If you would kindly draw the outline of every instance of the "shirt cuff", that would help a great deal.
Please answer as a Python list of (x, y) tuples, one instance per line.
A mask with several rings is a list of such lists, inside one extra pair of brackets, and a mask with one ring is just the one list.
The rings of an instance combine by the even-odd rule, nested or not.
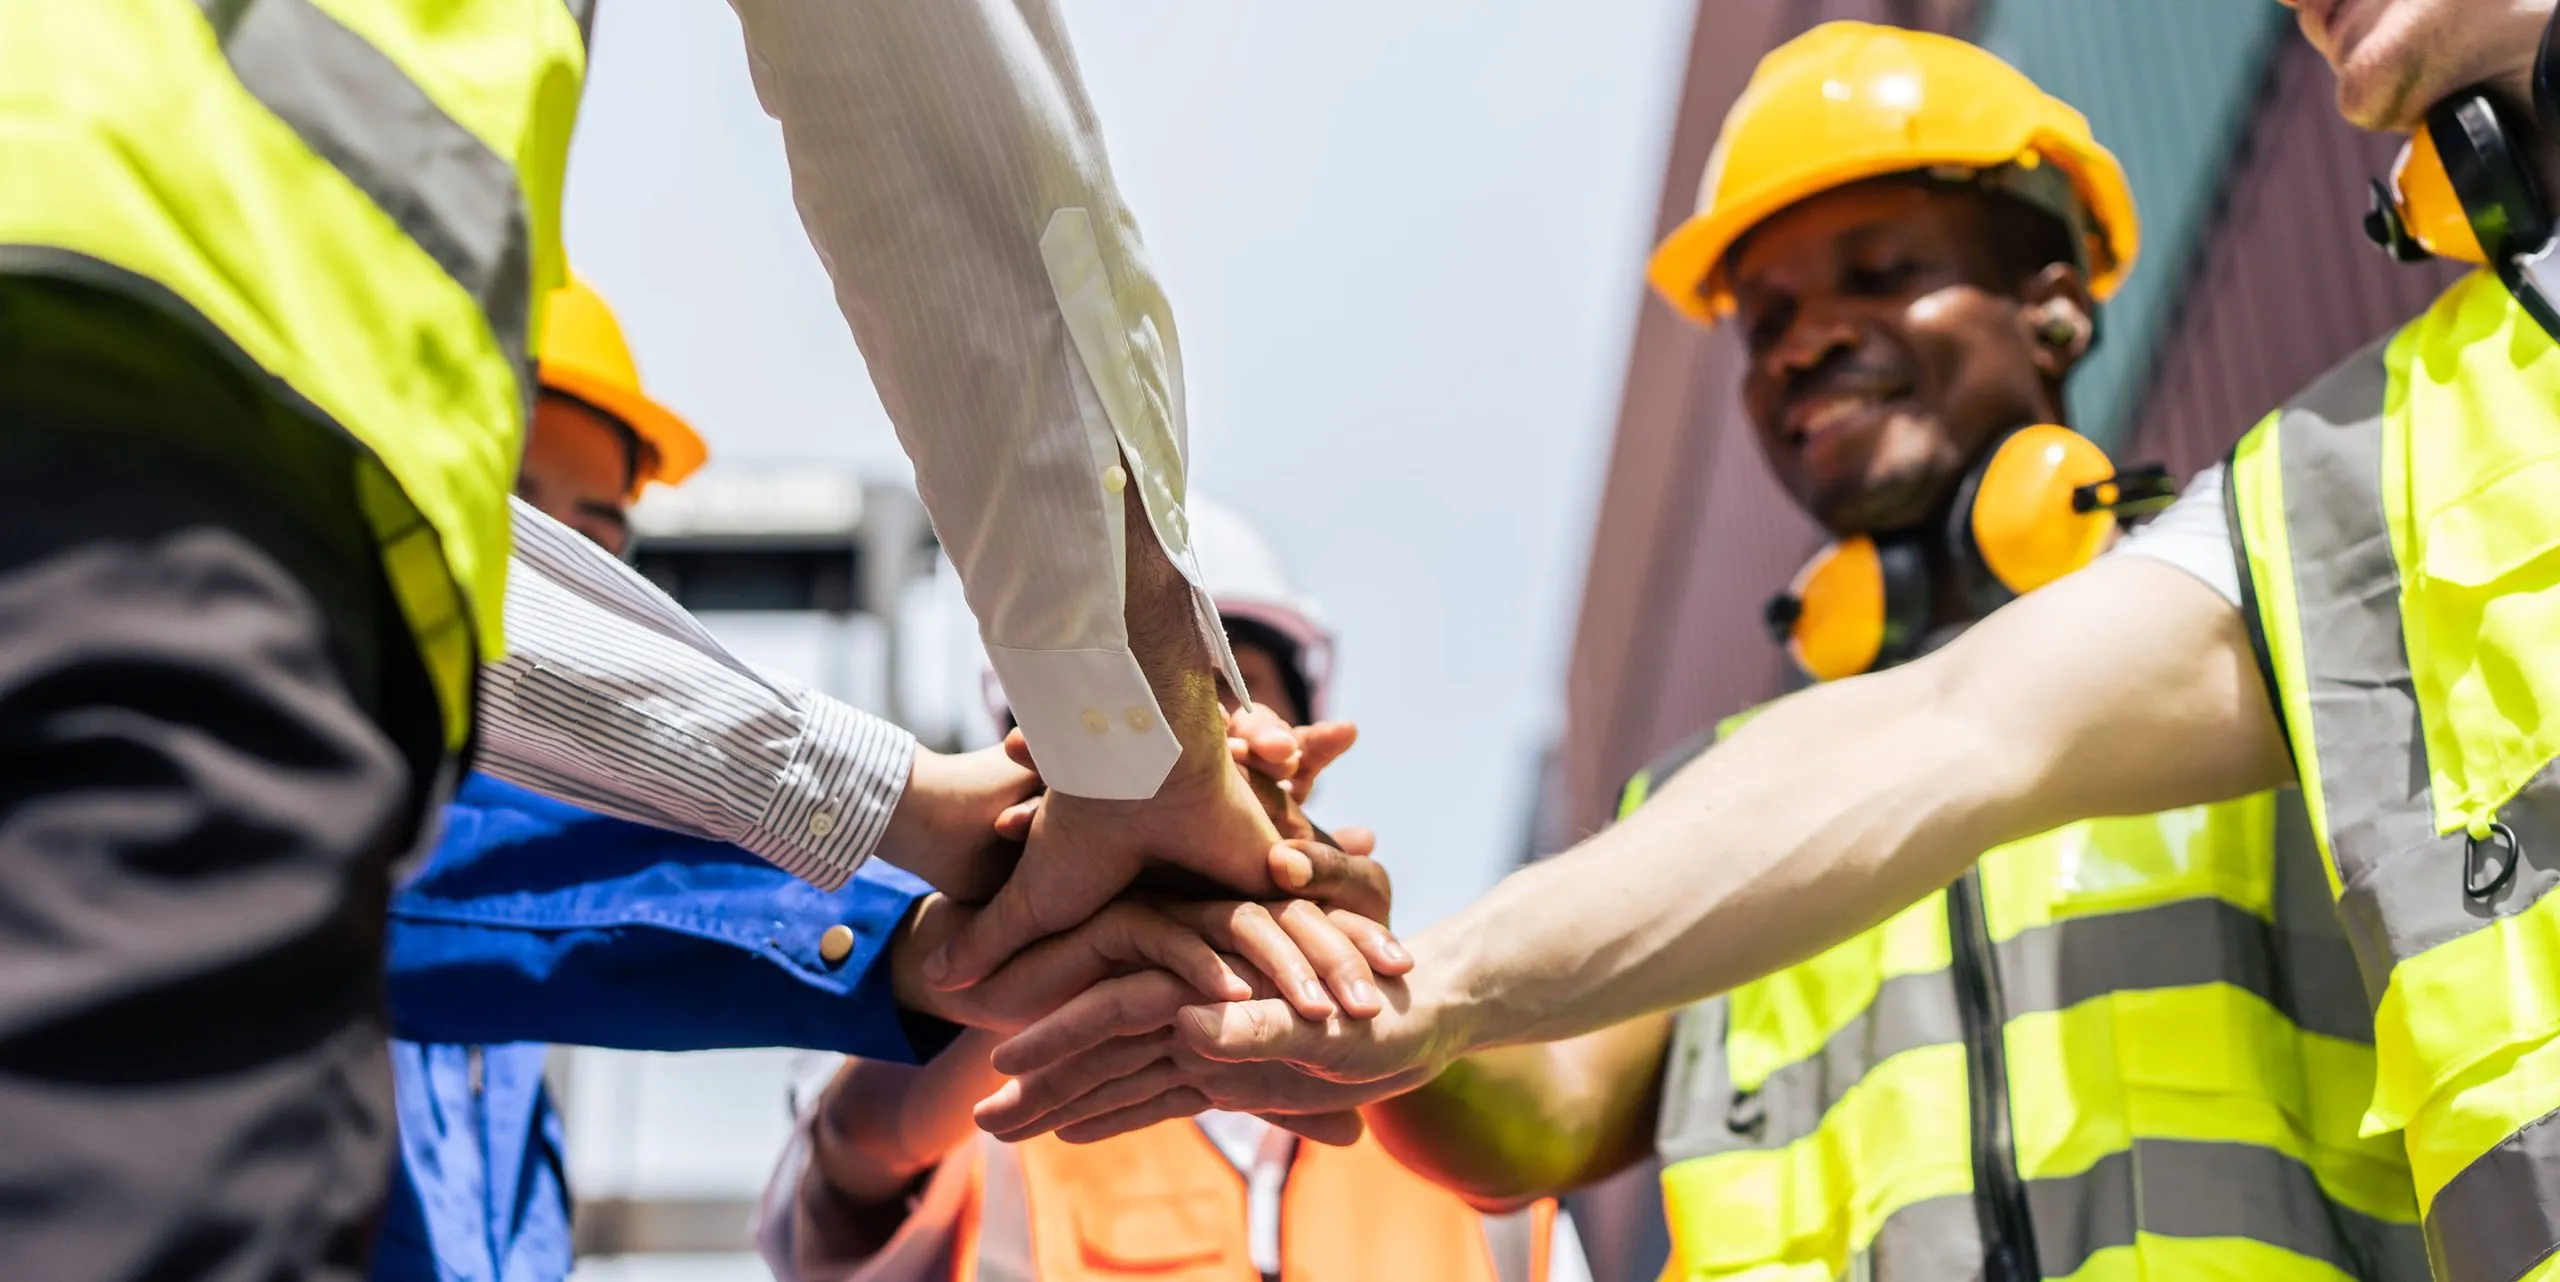
[(1064, 794), (1095, 799), (1141, 800), (1153, 797), (1181, 754), (1181, 745), (1165, 723), (1152, 689), (1132, 652), (1126, 649), (1023, 650), (989, 645), (987, 651), (1014, 716), (1022, 728), (1045, 785)]
[(899, 803), (911, 772), (917, 742), (909, 732), (815, 691), (806, 693), (807, 715), (800, 741), (764, 812), (737, 845), (824, 890), (839, 889), (872, 852)]

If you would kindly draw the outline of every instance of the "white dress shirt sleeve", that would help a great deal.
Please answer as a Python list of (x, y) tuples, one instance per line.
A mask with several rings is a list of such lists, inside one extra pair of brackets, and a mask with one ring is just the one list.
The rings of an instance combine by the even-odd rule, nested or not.
[(481, 671), (477, 768), (506, 780), (613, 816), (738, 845), (826, 890), (840, 887), (873, 850), (904, 792), (916, 745), (907, 732), (826, 696), (762, 672), (735, 658), (679, 606), (629, 567), (520, 500), (510, 500), (515, 545), (505, 600), (509, 654)]
[(2171, 507), (2118, 542), (2109, 554), (2150, 558), (2184, 570), (2238, 608), (2243, 603), (2235, 541), (2224, 500), (2225, 466), (2218, 462), (2197, 473)]
[(1074, 795), (1129, 799), (1151, 797), (1181, 752), (1130, 646), (1125, 620), (1123, 488), (1136, 484), (1151, 536), (1190, 582), (1194, 623), (1232, 685), (1243, 688), (1195, 566), (1184, 509), (1186, 422), (1174, 322), (1112, 183), (1097, 124), (1060, 22), (1048, 0), (734, 0), (761, 103), (782, 125), (798, 207), (918, 478), (919, 489), (981, 629), (987, 651), (1050, 786)]

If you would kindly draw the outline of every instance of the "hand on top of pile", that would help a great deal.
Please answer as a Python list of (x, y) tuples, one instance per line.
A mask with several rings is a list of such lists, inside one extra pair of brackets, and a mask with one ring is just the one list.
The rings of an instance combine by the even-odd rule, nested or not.
[[(1339, 722), (1293, 731), (1266, 711), (1247, 707), (1229, 717), (1228, 753), (1216, 759), (1181, 761), (1154, 798), (1134, 803), (1051, 794), (1009, 806), (994, 822), (996, 832), (1026, 839), (1015, 870), (982, 911), (963, 921), (925, 966), (925, 981), (948, 991), (976, 982), (1034, 943), (1092, 918), (1115, 899), (1131, 893), (1190, 899), (1228, 898), (1273, 899), (1299, 892), (1306, 856), (1283, 839), (1312, 840), (1318, 835), (1297, 804), (1314, 777), (1349, 747), (1357, 732)], [(1017, 767), (1030, 759), (1019, 739), (1008, 741)], [(1384, 874), (1364, 862), (1366, 878), (1384, 884)]]

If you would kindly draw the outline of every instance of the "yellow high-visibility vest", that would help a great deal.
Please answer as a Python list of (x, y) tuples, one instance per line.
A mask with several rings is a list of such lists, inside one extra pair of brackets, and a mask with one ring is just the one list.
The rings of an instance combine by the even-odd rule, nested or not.
[(50, 276), (113, 289), (184, 321), (288, 408), (359, 444), (356, 489), (439, 694), (451, 746), (467, 738), (476, 662), (502, 653), (501, 607), (509, 546), (507, 504), (522, 446), (537, 301), (563, 278), (557, 219), (566, 151), (585, 70), (586, 0), (0, 0), (0, 276)]
[(2376, 1010), (2377, 1082), (2362, 1126), (2372, 1136), (2402, 1131), (2437, 1279), (2454, 1282), (2560, 1277), (2560, 897), (2560, 786), (2551, 764), (2560, 754), (2560, 349), (2490, 275), (2477, 274), (2453, 285), (2423, 316), (2341, 365), (2251, 432), (2234, 452), (2227, 496), (2246, 557), (2249, 614), (2324, 853), (2328, 880)]
[[(2148, 816), (2080, 823), (1989, 851), (1957, 883), (1813, 959), (1681, 1013), (1670, 1054), (1658, 1139), (1672, 1252), (1665, 1279), (2095, 1279), (2230, 1278), (2416, 1282), (2427, 1274), (2409, 1173), (2394, 1145), (2358, 1137), (2357, 1114), (2374, 1075), (2371, 1026), (2298, 800), (2290, 791)], [(1706, 741), (1702, 739), (1629, 784), (1622, 815)]]

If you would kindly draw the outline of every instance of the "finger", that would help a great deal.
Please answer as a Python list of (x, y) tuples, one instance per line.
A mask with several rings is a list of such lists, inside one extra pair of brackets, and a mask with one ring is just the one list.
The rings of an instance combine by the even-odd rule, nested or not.
[(1270, 876), (1289, 894), (1333, 908), (1344, 909), (1384, 924), (1391, 917), (1393, 882), (1382, 863), (1324, 843), (1295, 838), (1275, 845), (1270, 855)]
[(1034, 797), (1008, 807), (998, 815), (994, 826), (996, 834), (1004, 840), (1018, 842), (1026, 840), (1043, 802), (1040, 797)]
[[(1272, 915), (1309, 964), (1321, 977), (1343, 1014), (1360, 1019), (1373, 1018), (1386, 1008), (1365, 955), (1321, 907), (1309, 900), (1292, 900), (1278, 906)], [(1229, 1000), (1238, 1000), (1250, 994), (1239, 994)]]
[(1090, 919), (1134, 876), (1134, 866), (1123, 876), (1102, 865), (1099, 855), (1052, 849), (1042, 859), (1027, 854), (987, 906), (968, 921), (925, 962), (925, 981), (947, 991), (981, 980), (1032, 943)]
[(1046, 1069), (1118, 1039), (1159, 1032), (1169, 1027), (1181, 1009), (1198, 1001), (1186, 984), (1164, 971), (1149, 971), (1097, 983), (994, 1048), (989, 1061), (998, 1072), (1018, 1077)]
[(1312, 1114), (1258, 1114), (1267, 1122), (1315, 1142), (1337, 1147), (1346, 1147), (1358, 1142), (1365, 1132), (1365, 1126), (1357, 1110), (1343, 1110), (1335, 1112)]
[(1008, 758), (1021, 767), (1036, 772), (1038, 768), (1031, 755), (1026, 736), (1020, 728), (1016, 727), (1007, 732), (1002, 745)]
[(1244, 1000), (1254, 995), (1250, 984), (1235, 972), (1195, 927), (1184, 924), (1162, 910), (1138, 904), (1116, 905), (1097, 920), (1096, 949), (1106, 958), (1155, 966), (1180, 978), (1202, 994), (1225, 1000)]
[(1169, 1060), (1161, 1059), (1129, 1074), (1098, 1083), (1094, 1088), (1032, 1118), (1001, 1129), (989, 1129), (989, 1133), (1006, 1142), (1016, 1142), (1119, 1111), (1144, 1105), (1169, 1093), (1185, 1093), (1198, 1102), (1178, 1116), (1198, 1112), (1208, 1106), (1206, 1096), (1186, 1082), (1180, 1068)]
[(1051, 1065), (1016, 1076), (979, 1104), (974, 1114), (982, 1127), (993, 1133), (1025, 1125), (1110, 1081), (1133, 1075), (1167, 1058), (1179, 1047), (1170, 1032), (1160, 1030), (1140, 1036), (1117, 1038)]
[(1326, 721), (1296, 728), (1300, 752), (1300, 761), (1293, 779), (1293, 791), (1302, 802), (1311, 792), (1319, 776), (1357, 742), (1358, 730), (1352, 722)]
[(1373, 831), (1364, 827), (1351, 826), (1333, 830), (1334, 844), (1345, 853), (1360, 857), (1373, 856), (1377, 841)]
[[(966, 1022), (1003, 1031), (1016, 1030), (1065, 1007), (1131, 963), (1151, 967), (1180, 980), (1171, 989), (1233, 1000), (1253, 996), (1252, 986), (1195, 930), (1144, 904), (1120, 903), (1106, 908), (1088, 923), (1034, 945), (977, 984), (952, 995), (949, 1000), (964, 1010), (975, 1008)], [(1178, 994), (1171, 991), (1154, 996), (1151, 1027), (1161, 1026), (1170, 1019), (1168, 1005)], [(1125, 1011), (1114, 1011), (1116, 1019), (1130, 1018)]]
[(1304, 1017), (1322, 1020), (1340, 1013), (1318, 971), (1293, 936), (1276, 921), (1270, 910), (1258, 903), (1232, 901), (1214, 904), (1177, 906), (1176, 910), (1191, 913), (1205, 936), (1219, 947), (1239, 955), (1263, 974)]
[(1060, 1139), (1072, 1144), (1092, 1143), (1172, 1119), (1197, 1115), (1211, 1107), (1207, 1097), (1196, 1089), (1183, 1087), (1165, 1093), (1140, 1105), (1123, 1109), (1061, 1128), (1057, 1132)]
[(1377, 975), (1401, 975), (1411, 972), (1414, 960), (1387, 929), (1368, 919), (1343, 910), (1330, 910), (1326, 916), (1347, 937), (1368, 961), (1371, 971)]
[(1249, 752), (1248, 766), (1269, 778), (1288, 779), (1299, 769), (1301, 755), (1297, 733), (1273, 710), (1266, 705), (1244, 704), (1229, 715), (1228, 737), (1245, 741)]

